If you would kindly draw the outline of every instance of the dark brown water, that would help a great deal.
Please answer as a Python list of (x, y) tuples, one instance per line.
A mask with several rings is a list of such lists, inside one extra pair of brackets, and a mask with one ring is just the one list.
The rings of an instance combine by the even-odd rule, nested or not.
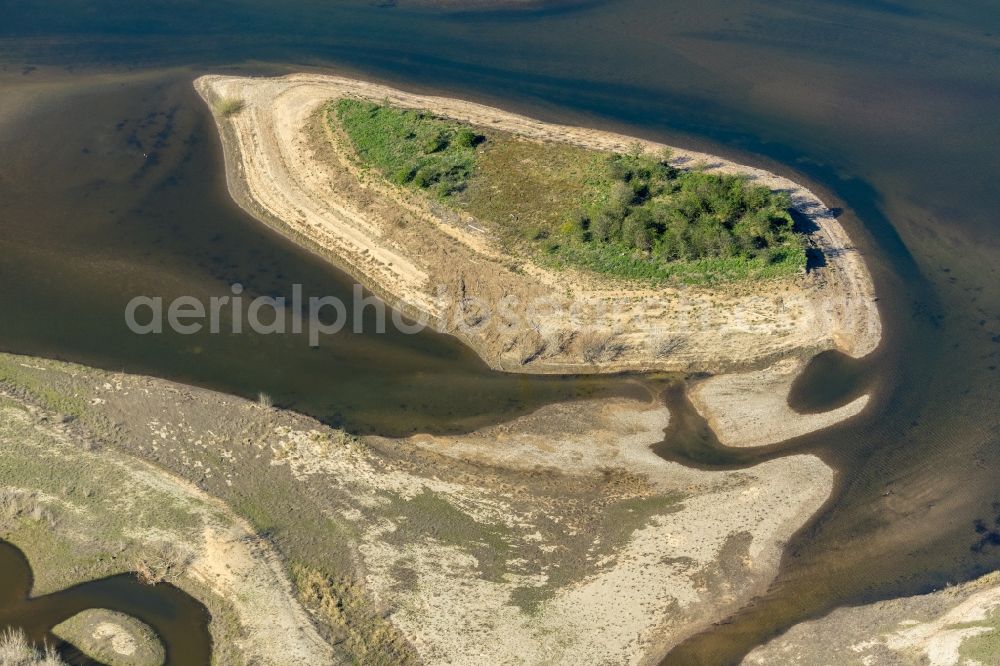
[[(65, 2), (1, 3), (0, 56), (9, 63), (0, 112), (0, 209), (1, 347), (178, 378), (246, 395), (269, 390), (280, 402), (352, 427), (390, 432), (473, 427), (553, 400), (614, 388), (598, 381), (512, 378), (488, 372), (460, 346), (437, 336), (347, 339), (318, 352), (303, 352), (294, 339), (139, 339), (122, 334), (121, 306), (135, 291), (212, 294), (238, 279), (260, 293), (281, 292), (294, 280), (328, 292), (339, 280), (332, 271), (254, 225), (226, 202), (212, 130), (187, 86), (196, 73), (239, 63), (247, 70), (334, 66), (393, 83), (468, 97), (551, 119), (610, 128), (722, 153), (809, 180), (830, 203), (843, 208), (841, 219), (870, 262), (879, 294), (886, 341), (874, 357), (855, 363), (829, 356), (817, 360), (792, 401), (805, 412), (841, 403), (865, 388), (875, 395), (863, 417), (825, 432), (758, 451), (724, 451), (692, 414), (661, 453), (703, 467), (735, 467), (793, 451), (814, 451), (840, 470), (838, 493), (822, 513), (792, 541), (773, 590), (729, 621), (692, 639), (668, 656), (667, 663), (731, 664), (754, 645), (796, 622), (842, 605), (925, 591), (1000, 567), (1000, 551), (974, 525), (998, 519), (1000, 298), (998, 229), (1000, 154), (1000, 14), (992, 0), (953, 3), (831, 0), (678, 3), (659, 0), (624, 0), (549, 11), (448, 14), (324, 1), (279, 8), (271, 3), (131, 3), (99, 0), (86, 5)], [(10, 90), (26, 81), (39, 83), (26, 94), (29, 115), (13, 118)], [(140, 159), (131, 132), (145, 148), (170, 126), (154, 165)], [(112, 72), (99, 82), (86, 78), (94, 68)], [(165, 65), (189, 65), (191, 70), (153, 71)], [(52, 66), (22, 74), (24, 65)]]
[[(319, 258), (305, 252), (245, 215), (228, 198), (215, 127), (192, 88), (190, 71), (99, 78), (73, 77), (52, 87), (31, 85), (31, 75), (8, 77), (14, 117), (0, 129), (6, 163), (0, 181), (0, 200), (4, 201), (0, 272), (8, 288), (0, 291), (0, 312), (5, 313), (0, 343), (5, 350), (77, 360), (99, 367), (162, 376), (252, 397), (265, 391), (281, 406), (305, 412), (356, 431), (404, 434), (420, 430), (466, 430), (553, 401), (625, 390), (602, 378), (530, 378), (491, 372), (473, 353), (451, 337), (437, 334), (403, 335), (389, 324), (386, 334), (353, 334), (352, 281)], [(302, 284), (303, 297), (333, 295), (348, 304), (348, 322), (342, 334), (324, 337), (319, 348), (311, 348), (306, 335), (257, 335), (244, 326), (243, 334), (194, 334), (134, 335), (124, 323), (125, 304), (136, 295), (158, 296), (167, 303), (178, 295), (191, 295), (206, 303), (211, 296), (229, 295), (232, 283), (242, 283), (244, 300), (260, 295), (292, 297), (292, 284)], [(364, 331), (375, 330), (374, 311), (368, 308)]]
[(166, 650), (166, 666), (183, 666), (209, 663), (211, 655), (211, 640), (208, 629), (209, 617), (207, 610), (197, 601), (179, 589), (168, 584), (144, 585), (133, 574), (123, 574), (83, 583), (48, 595), (31, 597), (33, 579), (30, 565), (21, 551), (8, 543), (0, 541), (0, 627), (17, 626), (33, 641), (40, 645), (44, 643), (56, 647), (74, 664), (95, 664), (75, 648), (52, 634), (51, 630), (60, 623), (85, 610), (99, 608), (122, 612), (143, 621), (157, 632)]

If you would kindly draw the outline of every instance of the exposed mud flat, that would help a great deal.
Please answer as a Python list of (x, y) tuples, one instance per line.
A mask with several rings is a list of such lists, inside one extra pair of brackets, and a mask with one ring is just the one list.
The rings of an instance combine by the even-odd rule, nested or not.
[[(713, 171), (745, 174), (758, 183), (788, 191), (798, 212), (815, 226), (808, 240), (824, 257), (826, 265), (798, 278), (777, 283), (729, 285), (723, 288), (669, 287), (653, 289), (568, 270), (556, 272), (503, 255), (495, 243), (464, 216), (431, 204), (419, 194), (386, 184), (359, 169), (344, 145), (322, 119), (321, 109), (332, 100), (345, 96), (428, 110), (433, 113), (542, 142), (564, 142), (599, 150), (627, 151), (638, 140), (608, 132), (549, 124), (466, 101), (413, 94), (366, 82), (322, 75), (294, 75), (271, 79), (207, 76), (197, 79), (196, 88), (210, 104), (221, 99), (241, 100), (245, 107), (233, 114), (215, 116), (223, 137), (230, 193), (251, 214), (330, 258), (391, 303), (462, 338), (492, 367), (525, 372), (582, 372), (655, 369), (720, 371), (774, 360), (792, 353), (836, 348), (855, 356), (864, 355), (877, 345), (882, 330), (867, 267), (830, 210), (812, 192), (785, 178), (709, 155), (675, 149), (678, 166), (703, 164)], [(510, 310), (511, 299), (521, 305), (545, 302), (514, 327), (498, 318), (482, 315)], [(602, 353), (594, 353), (579, 331), (607, 336)], [(660, 144), (638, 141), (647, 151), (662, 149)]]
[[(370, 569), (374, 586), (386, 588), (387, 571), (404, 560), (437, 596), (430, 602), (411, 592), (395, 622), (409, 628), (434, 663), (476, 654), (471, 663), (542, 663), (554, 657), (557, 663), (637, 663), (653, 658), (694, 631), (721, 617), (724, 609), (735, 610), (767, 585), (776, 572), (782, 544), (825, 500), (832, 485), (832, 471), (813, 456), (793, 456), (735, 473), (701, 472), (661, 460), (650, 452), (649, 445), (659, 437), (670, 416), (663, 407), (623, 401), (548, 406), (525, 418), (463, 437), (413, 437), (408, 442), (462, 461), (541, 474), (562, 471), (586, 477), (626, 474), (635, 479), (632, 504), (623, 515), (608, 505), (611, 522), (643, 512), (642, 503), (662, 496), (664, 503), (610, 553), (601, 545), (610, 535), (591, 528), (583, 563), (572, 584), (552, 584), (566, 573), (541, 555), (542, 568), (498, 581), (475, 580), (473, 564), (452, 548), (439, 548), (420, 557), (383, 549)], [(523, 537), (538, 542), (539, 550), (566, 551), (566, 543), (552, 542), (544, 530)], [(507, 600), (532, 591), (542, 599), (526, 614)], [(589, 529), (572, 515), (588, 511), (581, 507), (570, 513), (571, 538)], [(531, 526), (534, 507), (511, 504), (521, 521)], [(467, 594), (487, 602), (479, 608), (460, 603)], [(450, 629), (457, 620), (467, 629), (457, 634)]]

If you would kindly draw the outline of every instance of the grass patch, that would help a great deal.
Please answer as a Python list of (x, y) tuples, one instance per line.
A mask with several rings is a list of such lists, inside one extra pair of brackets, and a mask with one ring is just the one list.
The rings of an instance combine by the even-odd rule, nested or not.
[(67, 377), (57, 369), (42, 369), (30, 367), (21, 357), (3, 354), (0, 358), (0, 384), (6, 385), (18, 394), (26, 394), (44, 408), (65, 416), (78, 417), (82, 415), (86, 407), (87, 396), (74, 389), (63, 389), (59, 385), (71, 383)]
[(577, 267), (610, 276), (653, 283), (674, 282), (702, 284), (775, 278), (802, 273), (806, 264), (805, 239), (794, 228), (788, 195), (750, 182), (746, 177), (677, 169), (670, 164), (669, 154), (650, 156), (636, 148), (626, 154), (595, 151), (569, 145), (532, 142), (504, 132), (478, 129), (424, 112), (342, 98), (329, 117), (343, 128), (361, 161), (395, 183), (425, 191), (482, 221), (509, 251), (522, 251), (550, 268)]
[(400, 185), (411, 185), (444, 198), (464, 189), (471, 175), (475, 161), (476, 147), (484, 138), (462, 124), (436, 118), (424, 112), (398, 109), (357, 100), (341, 99), (335, 105), (336, 117), (349, 136), (362, 161), (378, 169), (393, 182)]
[[(655, 495), (648, 497), (638, 497), (619, 500), (612, 503), (604, 509), (598, 521), (587, 528), (585, 532), (564, 542), (567, 548), (551, 561), (547, 569), (548, 577), (546, 585), (516, 588), (511, 595), (510, 601), (527, 613), (536, 613), (544, 602), (552, 598), (558, 590), (580, 580), (593, 569), (592, 563), (616, 552), (625, 547), (635, 531), (648, 525), (654, 517), (668, 514), (681, 509), (682, 495)], [(600, 544), (595, 548), (594, 535), (600, 535)]]
[[(121, 468), (104, 462), (99, 456), (63, 443), (35, 427), (33, 421), (9, 411), (0, 411), (0, 445), (4, 454), (0, 459), (0, 536), (14, 543), (24, 551), (35, 568), (35, 592), (44, 593), (90, 578), (132, 570), (141, 562), (155, 563), (166, 562), (171, 540), (183, 535), (198, 536), (202, 521), (194, 507), (152, 487), (140, 487), (123, 479)], [(151, 540), (162, 547), (152, 547), (138, 537), (143, 534), (163, 535), (163, 541)], [(165, 573), (174, 574), (184, 567), (178, 566)]]
[(453, 198), (455, 204), (483, 221), (506, 222), (494, 225), (504, 244), (514, 244), (522, 240), (543, 240), (551, 236), (565, 220), (568, 211), (599, 204), (611, 185), (605, 180), (603, 172), (607, 154), (565, 144), (542, 144), (507, 135), (492, 135), (484, 142), (476, 163), (475, 175), (464, 192)]
[(216, 113), (224, 117), (228, 117), (234, 115), (239, 112), (245, 107), (245, 102), (241, 99), (232, 97), (228, 97), (217, 100), (213, 105)]
[[(985, 622), (969, 623), (964, 626), (973, 627), (983, 627), (989, 630), (985, 632), (965, 639), (959, 647), (959, 654), (963, 659), (963, 663), (980, 663), (984, 664), (993, 663), (1000, 651), (1000, 617), (995, 610), (987, 618)], [(949, 626), (948, 629), (965, 627)]]

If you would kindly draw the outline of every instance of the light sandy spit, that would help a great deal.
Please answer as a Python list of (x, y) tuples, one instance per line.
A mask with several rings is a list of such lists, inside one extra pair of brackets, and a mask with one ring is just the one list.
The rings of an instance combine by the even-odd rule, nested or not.
[[(649, 289), (565, 270), (556, 273), (503, 256), (472, 219), (431, 204), (408, 190), (390, 186), (359, 169), (343, 143), (318, 114), (331, 99), (352, 97), (423, 109), (479, 126), (510, 132), (534, 141), (570, 143), (593, 149), (623, 151), (638, 141), (647, 151), (661, 149), (660, 144), (602, 131), (551, 124), (467, 101), (408, 93), (372, 83), (331, 76), (298, 74), (277, 78), (203, 76), (194, 85), (208, 102), (226, 98), (243, 100), (246, 108), (227, 117), (215, 115), (223, 140), (229, 189), (235, 200), (255, 217), (328, 256), (376, 293), (410, 313), (426, 315), (442, 329), (460, 337), (494, 368), (526, 372), (592, 372), (657, 369), (716, 372), (774, 360), (795, 353), (836, 348), (858, 357), (877, 347), (881, 330), (871, 279), (863, 260), (830, 210), (809, 190), (785, 178), (709, 155), (675, 148), (675, 162), (684, 167), (704, 163), (711, 171), (746, 174), (757, 183), (788, 191), (796, 208), (817, 226), (809, 241), (824, 254), (827, 265), (799, 278), (767, 284), (714, 289), (689, 287)], [(550, 306), (531, 312), (515, 327), (481, 314), (500, 312), (511, 298), (521, 305), (545, 300)], [(587, 330), (608, 336), (607, 353), (593, 354), (593, 337), (585, 344)]]
[(719, 375), (695, 383), (688, 392), (692, 403), (705, 418), (723, 445), (737, 447), (750, 447), (774, 444), (833, 425), (858, 414), (868, 405), (870, 396), (865, 394), (838, 408), (823, 413), (799, 414), (788, 406), (788, 397), (793, 381), (805, 365), (803, 359), (790, 358), (758, 371)]

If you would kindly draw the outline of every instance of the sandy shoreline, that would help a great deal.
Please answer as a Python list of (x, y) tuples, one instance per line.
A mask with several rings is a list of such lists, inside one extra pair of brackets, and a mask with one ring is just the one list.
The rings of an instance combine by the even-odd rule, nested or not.
[[(714, 171), (746, 174), (759, 183), (789, 191), (795, 207), (817, 226), (808, 240), (823, 253), (827, 264), (808, 275), (775, 284), (718, 289), (687, 287), (654, 289), (604, 281), (573, 271), (552, 272), (535, 266), (513, 265), (468, 218), (431, 207), (418, 195), (380, 182), (360, 171), (316, 113), (328, 100), (348, 96), (422, 109), (487, 128), (511, 132), (531, 140), (567, 142), (599, 150), (627, 150), (637, 139), (607, 132), (549, 124), (493, 108), (459, 100), (406, 93), (380, 85), (333, 76), (291, 75), (282, 78), (200, 77), (194, 84), (206, 102), (221, 98), (241, 98), (246, 108), (230, 117), (215, 116), (223, 139), (229, 189), (234, 199), (253, 216), (323, 254), (390, 303), (414, 315), (425, 314), (443, 330), (461, 338), (495, 369), (534, 373), (666, 370), (722, 372), (765, 365), (785, 357), (835, 348), (856, 357), (875, 349), (882, 333), (871, 280), (862, 258), (830, 211), (812, 192), (782, 177), (705, 154), (674, 149), (678, 165), (706, 164)], [(520, 304), (545, 300), (552, 307), (531, 313), (523, 325), (506, 327), (469, 309), (469, 302), (496, 312), (503, 299), (514, 296)], [(600, 354), (587, 353), (580, 331), (610, 332)], [(649, 151), (662, 146), (642, 140)]]

